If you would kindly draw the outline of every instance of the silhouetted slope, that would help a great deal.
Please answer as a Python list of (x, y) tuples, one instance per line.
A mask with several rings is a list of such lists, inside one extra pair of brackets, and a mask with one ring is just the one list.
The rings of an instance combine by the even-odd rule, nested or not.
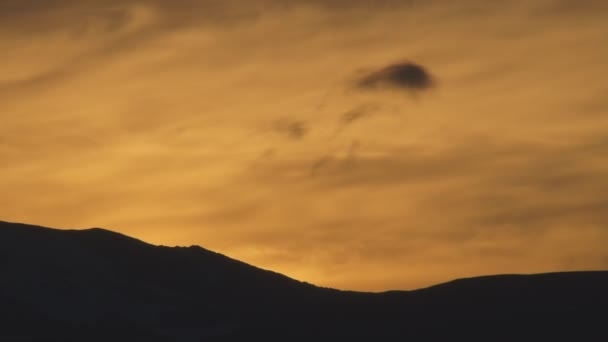
[(415, 291), (395, 291), (375, 294), (341, 291), (316, 287), (273, 272), (263, 270), (198, 247), (170, 247), (154, 246), (120, 234), (101, 229), (63, 230), (0, 222), (0, 341), (234, 341), (257, 340), (323, 341), (362, 340), (385, 341), (410, 339), (416, 341), (458, 340), (499, 341), (555, 340), (565, 338), (590, 341), (608, 340), (604, 326), (608, 307), (608, 272), (581, 272), (532, 275), (505, 275), (463, 279)]
[(263, 312), (270, 298), (278, 309), (288, 304), (285, 300), (312, 287), (276, 273), (262, 270), (198, 247), (174, 248), (153, 246), (123, 235), (100, 229), (66, 231), (22, 225), (0, 223), (0, 266), (4, 275), (1, 285), (3, 292), (26, 307), (36, 308), (33, 314), (59, 320), (77, 326), (98, 326), (104, 329), (123, 325), (145, 330), (162, 331), (161, 335), (176, 336), (174, 329), (185, 330), (204, 328), (209, 334), (226, 329), (231, 329), (251, 312)]

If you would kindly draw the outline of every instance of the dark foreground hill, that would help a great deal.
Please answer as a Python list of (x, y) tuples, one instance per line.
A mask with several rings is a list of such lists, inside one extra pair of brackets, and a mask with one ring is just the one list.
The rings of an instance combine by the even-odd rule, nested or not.
[(360, 293), (321, 288), (245, 264), (199, 247), (170, 247), (154, 246), (120, 234), (101, 229), (78, 230), (58, 230), (33, 226), (0, 222), (0, 341), (368, 341), (608, 341), (608, 272), (578, 272), (531, 275), (504, 275), (462, 279), (420, 290), (377, 293)]

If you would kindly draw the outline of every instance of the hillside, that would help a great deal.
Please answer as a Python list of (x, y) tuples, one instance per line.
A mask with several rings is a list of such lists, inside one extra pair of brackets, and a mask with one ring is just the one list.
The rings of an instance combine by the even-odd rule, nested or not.
[(414, 291), (394, 291), (382, 293), (363, 293), (321, 288), (255, 267), (199, 247), (174, 247), (154, 246), (121, 234), (97, 228), (84, 230), (59, 230), (0, 221), (0, 341), (234, 341), (255, 340), (348, 341), (359, 340), (386, 341), (410, 339), (417, 341), (465, 340), (488, 341), (546, 341), (555, 340), (608, 341), (608, 329), (604, 328), (608, 305), (608, 272), (577, 272), (528, 275), (502, 275), (462, 279)]

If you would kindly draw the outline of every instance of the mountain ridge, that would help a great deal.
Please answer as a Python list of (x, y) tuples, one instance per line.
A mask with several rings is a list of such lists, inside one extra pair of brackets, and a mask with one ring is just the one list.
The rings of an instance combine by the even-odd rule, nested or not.
[(405, 338), (433, 341), (452, 337), (483, 340), (495, 330), (502, 331), (502, 336), (494, 336), (493, 340), (512, 340), (529, 329), (536, 338), (569, 336), (573, 338), (607, 336), (599, 322), (601, 317), (591, 312), (608, 307), (608, 271), (561, 272), (527, 275), (495, 275), (459, 279), (416, 290), (405, 291), (367, 292), (345, 291), (320, 287), (250, 265), (198, 246), (180, 247), (156, 246), (122, 234), (99, 228), (80, 230), (62, 230), (0, 221), (0, 294), (0, 321), (16, 332), (0, 332), (0, 342), (16, 340), (9, 336), (20, 336), (33, 341), (121, 340), (182, 341), (237, 341), (254, 337), (269, 340), (389, 340)]

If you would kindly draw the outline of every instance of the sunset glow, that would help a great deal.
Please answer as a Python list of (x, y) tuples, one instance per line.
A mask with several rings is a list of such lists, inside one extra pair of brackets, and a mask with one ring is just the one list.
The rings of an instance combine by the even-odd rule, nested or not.
[(39, 1), (2, 0), (0, 10), (0, 219), (63, 228), (103, 227), (162, 245), (199, 245), (243, 261), (318, 285), (357, 290), (413, 289), (456, 278), (485, 274), (607, 269), (608, 260), (608, 1), (519, 0), (497, 1), (231, 0), (61, 0)]

